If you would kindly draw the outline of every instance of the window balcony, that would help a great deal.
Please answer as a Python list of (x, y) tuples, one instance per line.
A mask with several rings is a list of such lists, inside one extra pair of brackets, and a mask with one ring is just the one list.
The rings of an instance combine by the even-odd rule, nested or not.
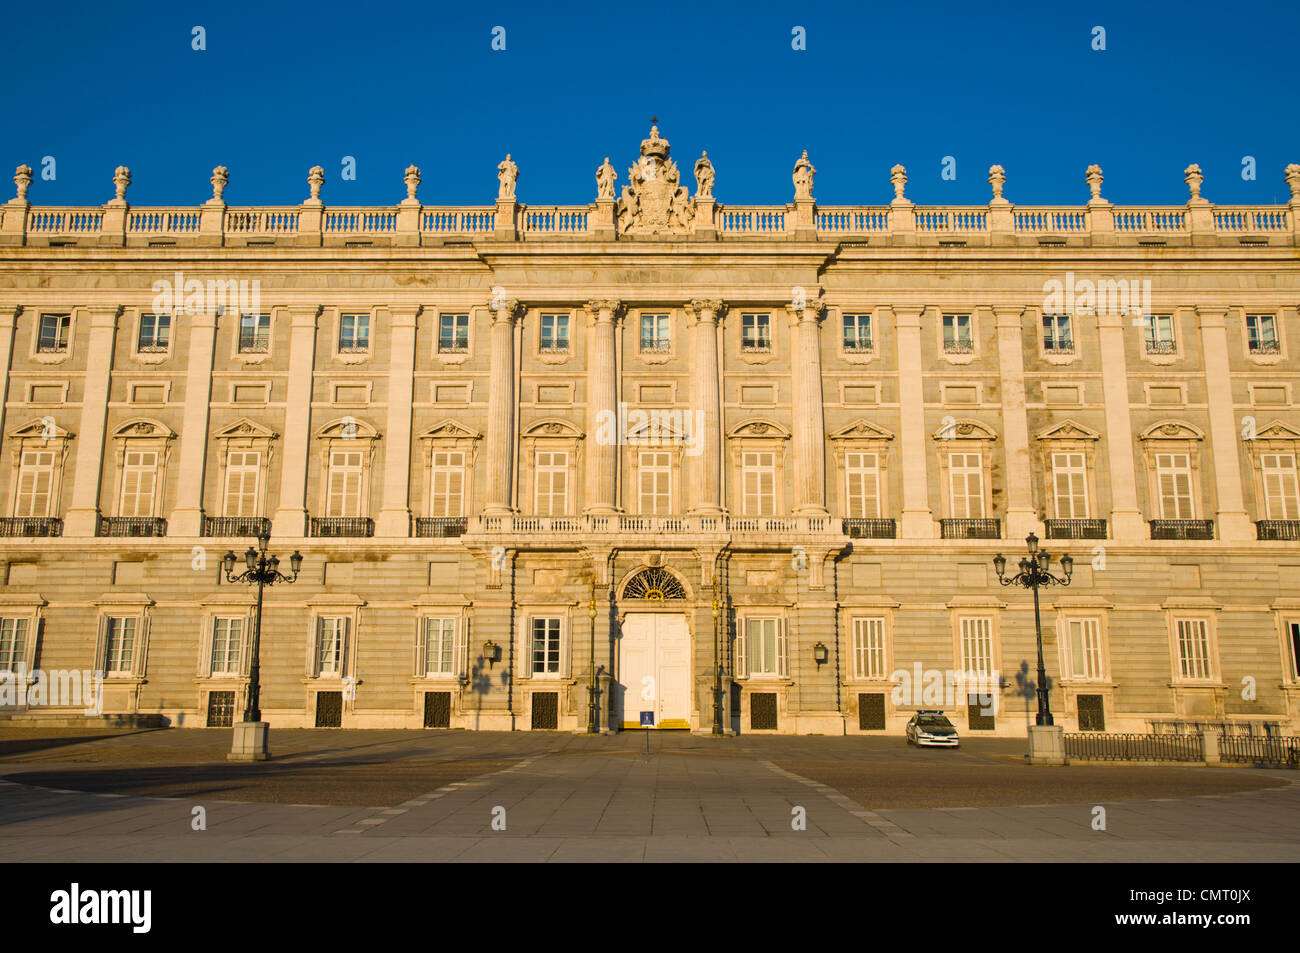
[(1256, 523), (1257, 529), (1257, 539), (1264, 541), (1300, 541), (1300, 520), (1261, 520)]
[(468, 522), (467, 517), (440, 517), (436, 518), (415, 518), (415, 536), (421, 538), (452, 538), (461, 536), (465, 534)]
[(0, 537), (57, 537), (61, 535), (62, 529), (62, 519), (50, 517), (14, 517), (0, 519)]
[(137, 353), (144, 354), (167, 354), (169, 349), (168, 344), (149, 343), (142, 343), (137, 346)]
[(1085, 518), (1081, 519), (1045, 519), (1046, 539), (1074, 539), (1078, 540), (1107, 538), (1107, 520), (1098, 518)]
[(1280, 342), (1276, 340), (1271, 340), (1267, 341), (1256, 341), (1250, 342), (1249, 351), (1252, 354), (1271, 354), (1275, 355), (1281, 353)]
[(967, 341), (945, 341), (944, 346), (944, 352), (950, 354), (974, 354), (974, 349), (973, 342)]
[(1147, 354), (1166, 355), (1171, 355), (1176, 354), (1177, 350), (1176, 342), (1172, 340), (1160, 340), (1146, 339), (1145, 344), (1145, 350)]
[(669, 353), (671, 349), (669, 341), (654, 342), (642, 341), (640, 347), (640, 353), (659, 354)]
[(201, 535), (205, 537), (238, 538), (255, 538), (264, 534), (271, 535), (271, 520), (261, 517), (204, 517), (202, 524)]
[(1056, 354), (1071, 354), (1075, 353), (1075, 347), (1074, 342), (1069, 338), (1052, 341), (1044, 341), (1044, 350), (1049, 353)]
[(1151, 536), (1152, 540), (1214, 540), (1214, 525), (1213, 520), (1164, 520), (1150, 520)]
[(373, 520), (363, 517), (341, 517), (337, 518), (311, 518), (309, 522), (309, 533), (310, 537), (329, 538), (353, 537), (364, 538), (372, 537), (374, 532)]
[(854, 354), (868, 354), (873, 352), (873, 343), (869, 338), (855, 342), (846, 341), (843, 348), (845, 353)]
[(101, 516), (98, 521), (96, 536), (101, 537), (162, 537), (166, 535), (167, 522), (164, 518), (148, 517), (107, 517)]
[(245, 333), (240, 334), (238, 346), (239, 353), (269, 353), (269, 334), (263, 332), (255, 334)]
[(847, 518), (842, 521), (844, 533), (851, 538), (874, 539), (891, 539), (897, 537), (896, 521), (892, 519), (878, 518)]
[(1001, 539), (1000, 519), (972, 518), (940, 518), (941, 538), (946, 539)]

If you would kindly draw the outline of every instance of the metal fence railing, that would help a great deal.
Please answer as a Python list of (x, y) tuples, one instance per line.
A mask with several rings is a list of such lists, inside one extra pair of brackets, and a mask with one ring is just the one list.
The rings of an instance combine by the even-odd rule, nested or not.
[(1231, 735), (1219, 737), (1219, 755), (1222, 762), (1253, 764), (1282, 765), (1293, 767), (1300, 766), (1300, 738), (1293, 737)]
[(1082, 732), (1064, 734), (1065, 748), (1067, 759), (1105, 761), (1151, 761), (1196, 762), (1204, 761), (1204, 745), (1201, 735), (1147, 734), (1133, 734)]

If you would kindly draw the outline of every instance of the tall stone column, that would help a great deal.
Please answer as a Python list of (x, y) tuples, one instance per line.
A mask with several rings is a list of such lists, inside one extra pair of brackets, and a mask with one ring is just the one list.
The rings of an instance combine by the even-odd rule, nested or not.
[(306, 534), (306, 491), (308, 459), (310, 450), (311, 404), (313, 389), (317, 323), (322, 310), (320, 306), (288, 309), (290, 321), (289, 364), (284, 425), (284, 454), (278, 507), (273, 518), (273, 532), (279, 537), (298, 537)]
[(490, 516), (508, 515), (514, 512), (513, 464), (516, 441), (515, 406), (515, 324), (522, 318), (525, 308), (519, 301), (511, 299), (503, 302), (493, 302), (490, 339), (488, 420), (486, 450), (486, 482), (484, 514)]
[[(217, 317), (214, 311), (190, 315), (190, 334), (183, 420), (180, 438), (180, 473), (177, 503), (169, 518), (168, 533), (175, 536), (196, 537), (201, 535), (212, 382)], [(237, 308), (231, 319), (239, 323)]]
[(1111, 535), (1117, 540), (1137, 540), (1147, 538), (1148, 534), (1137, 502), (1136, 475), (1124, 335), (1132, 320), (1130, 316), (1104, 312), (1098, 316), (1103, 395), (1105, 405), (1106, 439), (1111, 490)]
[(385, 464), (382, 505), (376, 522), (376, 537), (406, 537), (410, 535), (410, 521), (409, 492), (412, 444), (412, 409), (414, 394), (414, 370), (417, 322), (422, 306), (396, 306), (379, 313), (380, 321), (387, 317), (391, 342), (389, 367), (388, 402), (385, 448)]
[[(1003, 436), (1006, 456), (1006, 475), (1007, 503), (1005, 536), (1009, 539), (1022, 539), (1031, 532), (1041, 536), (1042, 529), (1033, 506), (1032, 479), (1033, 470), (1030, 459), (1023, 350), (1022, 309), (996, 308), (995, 313), (999, 360)], [(1038, 311), (1030, 309), (1035, 320)]]
[(117, 326), (122, 310), (120, 306), (74, 309), (74, 332), (85, 322), (90, 322), (90, 331), (86, 345), (89, 358), (85, 375), (81, 417), (76, 442), (76, 459), (71, 504), (64, 519), (63, 536), (95, 536), (97, 529), (108, 407), (108, 401)]
[(1226, 310), (1197, 308), (1202, 339), (1207, 389), (1207, 397), (1217, 502), (1217, 535), (1219, 539), (1240, 541), (1256, 539), (1245, 509), (1241, 473), (1237, 426), (1234, 415), (1225, 318)]
[(824, 312), (824, 300), (819, 296), (815, 299), (796, 303), (796, 307), (789, 309), (790, 321), (794, 335), (791, 366), (792, 382), (793, 436), (796, 516), (826, 516), (825, 433), (820, 342), (820, 325)]
[(693, 324), (693, 369), (691, 399), (692, 425), (700, 428), (700, 448), (695, 475), (697, 497), (694, 512), (705, 517), (722, 514), (722, 472), (721, 407), (718, 360), (718, 337), (719, 323), (726, 306), (720, 299), (693, 299), (685, 308)]
[(617, 491), (621, 434), (616, 426), (612, 435), (608, 426), (601, 427), (601, 421), (609, 415), (618, 422), (616, 327), (622, 311), (622, 303), (613, 299), (588, 301), (586, 308), (591, 317), (592, 334), (588, 360), (588, 433), (592, 439), (587, 457), (586, 476), (586, 512), (595, 515), (609, 515), (618, 512)]
[(929, 442), (926, 434), (922, 377), (921, 324), (923, 310), (911, 309), (883, 310), (885, 319), (893, 317), (897, 336), (900, 419), (900, 446), (902, 478), (902, 509), (899, 535), (903, 538), (931, 539), (935, 537), (935, 523), (929, 504), (928, 458)]
[(5, 406), (8, 396), (8, 388), (13, 351), (13, 342), (17, 319), (21, 313), (22, 305), (4, 308), (4, 313), (0, 315), (0, 440), (3, 439), (5, 419)]

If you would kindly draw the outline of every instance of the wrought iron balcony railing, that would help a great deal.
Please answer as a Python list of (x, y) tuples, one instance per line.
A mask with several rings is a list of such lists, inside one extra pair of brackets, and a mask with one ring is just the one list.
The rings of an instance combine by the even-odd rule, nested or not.
[(268, 535), (271, 533), (271, 521), (263, 517), (208, 517), (204, 516), (201, 533), (205, 537), (240, 538), (256, 538), (264, 533)]
[(974, 350), (973, 342), (967, 341), (945, 341), (944, 346), (945, 353), (956, 354), (972, 354)]
[(1255, 354), (1280, 354), (1281, 350), (1279, 341), (1275, 340), (1267, 341), (1255, 341), (1250, 343), (1249, 348), (1250, 353)]
[(842, 520), (844, 533), (852, 538), (872, 538), (877, 539), (896, 538), (897, 534), (896, 521), (892, 519), (882, 518), (846, 518)]
[(0, 537), (56, 537), (61, 535), (62, 529), (62, 520), (54, 517), (13, 517), (0, 519)]
[(434, 518), (415, 518), (415, 536), (421, 538), (449, 538), (462, 536), (466, 531), (468, 523), (468, 517), (438, 517)]
[(309, 530), (310, 536), (324, 538), (353, 537), (372, 537), (374, 532), (374, 525), (371, 519), (363, 517), (341, 518), (311, 518), (309, 522)]
[(1145, 344), (1146, 353), (1151, 354), (1170, 355), (1177, 353), (1177, 346), (1175, 341), (1169, 340), (1162, 340), (1146, 339)]
[(108, 517), (100, 516), (98, 522), (96, 536), (101, 537), (161, 537), (166, 535), (167, 522), (164, 518), (148, 517)]
[(974, 518), (945, 518), (940, 520), (942, 539), (1001, 539), (1000, 519)]
[(1300, 520), (1262, 520), (1257, 522), (1257, 539), (1271, 541), (1300, 541)]
[(1151, 535), (1152, 540), (1214, 540), (1214, 520), (1171, 520), (1161, 519), (1150, 521)]
[(1107, 539), (1107, 520), (1099, 518), (1076, 518), (1074, 519), (1051, 519), (1045, 520), (1046, 537), (1050, 539)]

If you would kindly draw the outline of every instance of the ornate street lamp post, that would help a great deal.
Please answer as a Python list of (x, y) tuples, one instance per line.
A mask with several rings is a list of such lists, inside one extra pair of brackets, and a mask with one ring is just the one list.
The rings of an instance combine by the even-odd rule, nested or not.
[(1037, 693), (1038, 709), (1036, 720), (1037, 726), (1052, 726), (1054, 722), (1050, 712), (1044, 662), (1039, 599), (1038, 591), (1040, 587), (1055, 585), (1067, 586), (1071, 583), (1073, 560), (1068, 554), (1062, 555), (1059, 561), (1064, 575), (1058, 577), (1050, 572), (1050, 554), (1045, 550), (1039, 550), (1039, 539), (1031, 532), (1026, 540), (1030, 555), (1019, 560), (1019, 572), (1009, 578), (1005, 577), (1007, 559), (1000, 553), (995, 556), (994, 564), (999, 580), (1003, 586), (1018, 585), (1033, 590), (1037, 647)]
[(589, 604), (590, 638), (590, 658), (591, 674), (588, 688), (589, 694), (589, 713), (587, 734), (599, 734), (597, 696), (598, 692), (597, 671), (595, 650), (596, 640), (596, 618), (597, 614), (595, 596), (596, 584), (593, 577), (591, 596)]
[(246, 571), (235, 575), (236, 555), (229, 550), (223, 559), (223, 568), (227, 582), (257, 585), (257, 599), (251, 643), (250, 680), (246, 706), (242, 722), (236, 724), (230, 760), (265, 760), (268, 756), (268, 725), (261, 720), (260, 701), (260, 634), (262, 619), (264, 588), (275, 583), (294, 583), (298, 578), (303, 560), (301, 553), (295, 550), (290, 559), (291, 576), (279, 572), (279, 557), (267, 553), (270, 540), (270, 533), (264, 532), (258, 536), (258, 550), (250, 546), (244, 553)]
[(712, 735), (723, 735), (722, 716), (723, 709), (722, 702), (723, 695), (721, 677), (721, 632), (719, 628), (719, 601), (717, 595), (717, 584), (715, 576), (714, 595), (712, 602), (712, 609), (715, 649), (714, 713), (712, 731)]

